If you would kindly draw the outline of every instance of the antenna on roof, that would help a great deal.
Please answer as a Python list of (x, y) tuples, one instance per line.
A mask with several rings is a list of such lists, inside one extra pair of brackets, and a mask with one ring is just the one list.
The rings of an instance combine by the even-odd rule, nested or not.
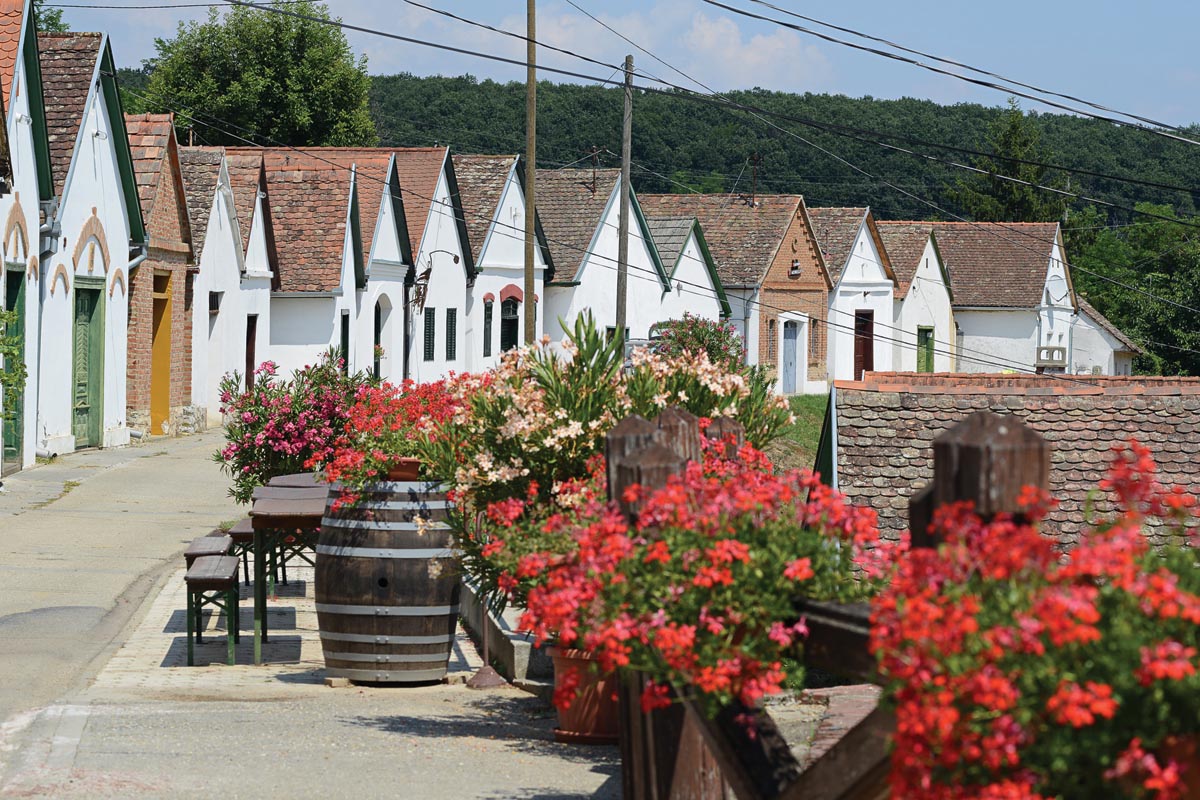
[(589, 150), (585, 152), (585, 155), (590, 157), (592, 168), (592, 176), (590, 190), (591, 194), (595, 195), (597, 188), (597, 175), (599, 154), (604, 151), (594, 145)]

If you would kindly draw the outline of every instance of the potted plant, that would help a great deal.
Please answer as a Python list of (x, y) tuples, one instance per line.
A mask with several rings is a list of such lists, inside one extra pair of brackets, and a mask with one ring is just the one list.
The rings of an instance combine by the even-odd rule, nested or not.
[[(1154, 482), (1154, 462), (1146, 449), (1135, 442), (1116, 452), (1110, 475), (1099, 487), (1114, 494), (1121, 512), (1114, 519), (1095, 523), (1066, 554), (1039, 528), (1050, 500), (1029, 489), (1027, 521), (1002, 516), (984, 523), (966, 505), (948, 506), (937, 513), (934, 524), (943, 541), (937, 549), (914, 550), (902, 560), (888, 588), (874, 603), (871, 641), (898, 717), (891, 777), (893, 797), (1194, 798), (1200, 790), (1196, 743), (1200, 727), (1200, 578), (1194, 546), (1195, 500), (1179, 490), (1166, 490)], [(1148, 539), (1145, 522), (1153, 516), (1166, 523), (1167, 543), (1155, 548)]]

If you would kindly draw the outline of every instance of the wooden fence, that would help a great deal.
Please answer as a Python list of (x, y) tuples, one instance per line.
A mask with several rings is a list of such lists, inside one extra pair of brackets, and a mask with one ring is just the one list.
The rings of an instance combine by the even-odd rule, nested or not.
[[(629, 800), (862, 800), (887, 797), (888, 741), (896, 721), (889, 709), (877, 707), (814, 762), (802, 767), (766, 710), (730, 706), (710, 720), (688, 697), (688, 688), (679, 687), (679, 703), (644, 714), (639, 701), (645, 677), (631, 672), (620, 683), (623, 796)], [(909, 509), (914, 548), (937, 545), (928, 528), (935, 509), (948, 502), (971, 500), (985, 520), (999, 513), (1019, 514), (1018, 498), (1024, 486), (1048, 487), (1049, 449), (1042, 437), (1015, 418), (984, 411), (966, 419), (934, 440), (934, 478), (911, 498)], [(659, 489), (690, 460), (701, 458), (699, 419), (687, 412), (670, 407), (652, 422), (637, 416), (626, 418), (609, 433), (606, 444), (609, 494), (632, 520), (638, 505), (625, 502), (623, 489), (633, 484)], [(863, 682), (877, 682), (875, 659), (868, 653), (869, 609), (868, 605), (807, 602), (802, 609), (810, 632), (804, 647), (805, 664)], [(718, 419), (703, 434), (742, 441), (742, 427), (730, 419)], [(754, 719), (755, 726), (745, 725), (746, 714)]]

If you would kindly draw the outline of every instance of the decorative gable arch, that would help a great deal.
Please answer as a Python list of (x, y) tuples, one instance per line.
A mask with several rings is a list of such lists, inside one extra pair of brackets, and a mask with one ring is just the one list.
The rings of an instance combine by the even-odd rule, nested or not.
[(96, 208), (92, 207), (92, 214), (87, 220), (81, 230), (72, 258), (74, 269), (78, 271), (81, 257), (86, 247), (88, 251), (88, 274), (94, 273), (94, 258), (97, 245), (100, 251), (104, 274), (107, 275), (109, 269), (110, 255), (106, 237), (103, 225), (96, 213)]
[(37, 255), (30, 255), (28, 261), (27, 276), (27, 280), (31, 282), (38, 280), (38, 270), (40, 262)]
[(69, 274), (64, 264), (60, 263), (55, 269), (51, 277), (50, 290), (51, 297), (53, 296), (57, 279), (61, 274), (65, 291), (69, 293), (71, 288)]
[[(24, 260), (29, 254), (29, 238), (25, 218), (24, 210), (20, 202), (20, 192), (14, 192), (14, 202), (5, 224), (3, 242), (4, 256), (6, 260), (17, 262)], [(19, 252), (16, 246), (20, 245)]]
[(111, 299), (113, 297), (118, 283), (120, 283), (123, 295), (127, 295), (127, 289), (125, 276), (123, 270), (118, 266), (113, 272), (108, 294)]

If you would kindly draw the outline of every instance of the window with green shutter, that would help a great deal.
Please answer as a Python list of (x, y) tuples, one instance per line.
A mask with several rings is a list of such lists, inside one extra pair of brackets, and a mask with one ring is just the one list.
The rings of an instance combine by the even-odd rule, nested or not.
[(457, 356), (456, 351), (456, 332), (457, 312), (457, 308), (446, 308), (446, 339), (445, 356), (447, 361), (455, 361)]
[(919, 327), (917, 331), (917, 372), (934, 372), (934, 329), (930, 327)]
[(423, 357), (424, 361), (434, 361), (435, 352), (436, 317), (434, 309), (426, 307), (423, 312), (424, 316), (424, 326)]
[(487, 357), (491, 356), (492, 352), (493, 301), (485, 301), (483, 315), (483, 355)]

